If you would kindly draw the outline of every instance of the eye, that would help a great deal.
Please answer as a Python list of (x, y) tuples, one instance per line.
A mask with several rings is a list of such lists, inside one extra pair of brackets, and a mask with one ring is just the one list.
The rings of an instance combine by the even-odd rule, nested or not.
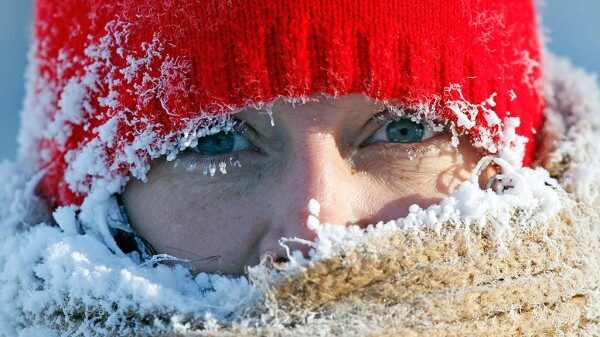
[(414, 121), (406, 117), (402, 117), (390, 120), (365, 141), (366, 144), (381, 142), (385, 142), (402, 143), (406, 144), (419, 142), (434, 136), (434, 131), (426, 124)]
[(194, 151), (206, 155), (220, 155), (242, 150), (255, 148), (248, 139), (236, 131), (222, 131), (217, 133), (199, 138), (197, 146), (191, 149)]

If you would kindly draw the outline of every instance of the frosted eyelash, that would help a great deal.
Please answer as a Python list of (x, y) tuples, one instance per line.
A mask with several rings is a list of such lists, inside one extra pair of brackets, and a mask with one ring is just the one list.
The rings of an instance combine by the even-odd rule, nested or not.
[[(198, 170), (204, 175), (212, 177), (218, 172), (224, 175), (227, 174), (227, 166), (242, 168), (241, 161), (238, 154), (228, 156), (230, 158), (225, 158), (226, 156), (221, 156), (210, 158), (203, 158), (199, 156), (194, 156), (186, 166), (185, 170), (188, 172), (192, 172)], [(173, 167), (178, 167), (182, 161), (180, 159), (176, 159)]]

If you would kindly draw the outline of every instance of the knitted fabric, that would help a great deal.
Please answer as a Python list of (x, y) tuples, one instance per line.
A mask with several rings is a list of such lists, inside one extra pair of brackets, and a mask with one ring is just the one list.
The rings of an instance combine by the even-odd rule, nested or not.
[[(79, 204), (91, 193), (117, 193), (131, 176), (144, 178), (150, 159), (167, 154), (174, 155), (194, 138), (213, 132), (225, 122), (217, 117), (231, 114), (249, 104), (266, 104), (280, 97), (303, 99), (317, 92), (335, 96), (359, 91), (376, 100), (388, 100), (402, 106), (435, 111), (435, 118), (452, 125), (458, 133), (468, 133), (476, 146), (492, 154), (513, 149), (525, 165), (531, 164), (536, 149), (535, 134), (542, 122), (542, 104), (539, 87), (539, 51), (533, 1), (456, 0), (406, 1), (354, 0), (320, 1), (316, 0), (252, 1), (189, 0), (173, 1), (46, 0), (37, 2), (34, 44), (23, 130), (21, 134), (21, 156), (47, 170), (40, 183), (40, 192), (54, 205)], [(521, 138), (505, 137), (511, 127)], [(519, 117), (520, 126), (514, 121), (506, 117)]]

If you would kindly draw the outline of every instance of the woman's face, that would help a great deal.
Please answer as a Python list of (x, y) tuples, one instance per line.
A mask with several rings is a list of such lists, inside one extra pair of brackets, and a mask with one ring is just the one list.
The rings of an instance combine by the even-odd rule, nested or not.
[[(237, 275), (242, 274), (245, 266), (258, 264), (262, 254), (270, 254), (277, 262), (286, 259), (285, 251), (277, 242), (282, 236), (313, 240), (314, 232), (307, 227), (308, 203), (311, 198), (320, 202), (320, 223), (365, 225), (405, 217), (410, 206), (415, 203), (424, 208), (438, 202), (469, 176), (479, 156), (466, 140), (461, 140), (458, 149), (451, 146), (451, 136), (446, 132), (433, 132), (429, 126), (389, 114), (383, 104), (370, 101), (360, 94), (352, 94), (335, 99), (314, 95), (318, 100), (298, 105), (278, 100), (272, 110), (272, 117), (249, 107), (233, 117), (240, 122), (233, 132), (224, 132), (199, 139), (198, 146), (181, 153), (176, 161), (168, 162), (163, 157), (152, 162), (147, 182), (131, 181), (121, 196), (132, 225), (158, 252), (193, 260), (219, 256), (221, 261), (199, 264), (196, 271), (215, 272)], [(290, 244), (290, 248), (307, 252), (307, 246)]]

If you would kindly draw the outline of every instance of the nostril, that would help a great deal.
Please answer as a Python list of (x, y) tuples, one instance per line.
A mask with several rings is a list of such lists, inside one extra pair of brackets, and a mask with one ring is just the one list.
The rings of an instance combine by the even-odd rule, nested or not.
[(263, 258), (266, 258), (271, 264), (276, 265), (282, 264), (290, 262), (290, 261), (285, 252), (281, 251), (272, 250), (265, 253), (264, 252)]
[(276, 263), (285, 263), (289, 262), (289, 259), (287, 257), (283, 256), (276, 256), (273, 261)]

